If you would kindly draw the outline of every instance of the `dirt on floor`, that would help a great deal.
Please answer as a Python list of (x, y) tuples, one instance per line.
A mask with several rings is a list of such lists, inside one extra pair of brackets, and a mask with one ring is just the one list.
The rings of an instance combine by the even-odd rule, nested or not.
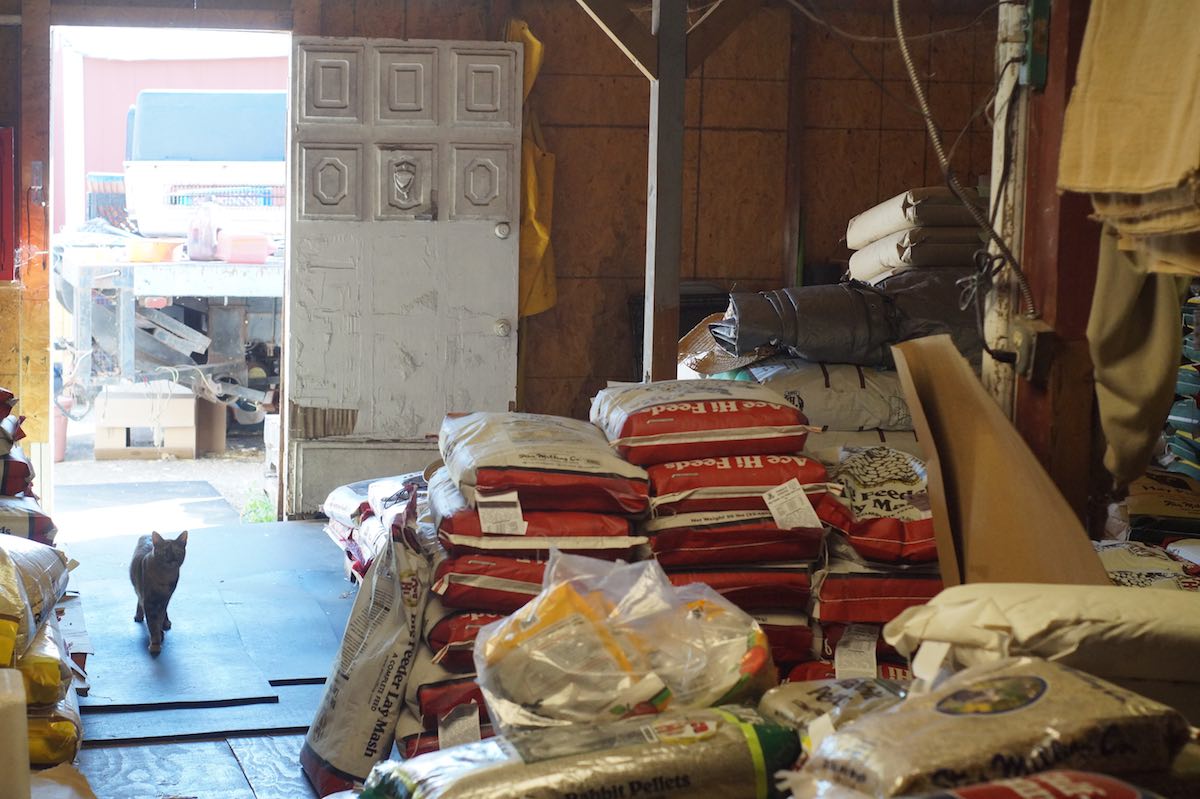
[[(242, 515), (250, 505), (262, 505), (267, 496), (267, 484), (277, 478), (267, 475), (262, 432), (229, 433), (226, 453), (193, 459), (180, 459), (168, 456), (150, 460), (93, 460), (94, 424), (89, 416), (79, 421), (70, 421), (68, 425), (66, 459), (54, 466), (54, 481), (56, 485), (82, 485), (129, 482), (174, 481), (206, 481)], [(134, 440), (135, 444), (151, 444), (148, 440), (143, 442)]]

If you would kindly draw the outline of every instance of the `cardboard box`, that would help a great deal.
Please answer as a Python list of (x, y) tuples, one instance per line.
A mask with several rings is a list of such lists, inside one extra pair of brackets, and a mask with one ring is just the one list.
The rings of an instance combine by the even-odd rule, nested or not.
[(113, 428), (128, 427), (196, 427), (196, 399), (190, 390), (170, 381), (161, 380), (140, 384), (127, 384), (103, 387), (96, 400), (95, 410), (97, 427)]
[(95, 653), (86, 627), (86, 621), (80, 596), (77, 592), (68, 592), (55, 607), (60, 630), (72, 659), (81, 670), (86, 670), (87, 656)]
[[(97, 425), (94, 442), (94, 457), (98, 460), (123, 459), (154, 459), (166, 454), (179, 458), (190, 459), (205, 453), (219, 454), (225, 452), (226, 422), (226, 406), (198, 398), (185, 388), (169, 381), (152, 381), (144, 384), (128, 384), (104, 387), (96, 402)], [(130, 445), (130, 428), (161, 427), (163, 441), (160, 447), (136, 447)]]
[(975, 582), (1012, 582), (1111, 585), (1110, 581), (1079, 519), (1015, 428), (984, 389), (981, 382), (946, 334), (901, 343), (892, 349), (918, 437), (927, 451), (928, 482), (942, 576), (946, 585)]
[(1131, 484), (1126, 502), (1132, 539), (1149, 543), (1161, 543), (1175, 537), (1200, 538), (1200, 482), (1178, 473), (1152, 469)]

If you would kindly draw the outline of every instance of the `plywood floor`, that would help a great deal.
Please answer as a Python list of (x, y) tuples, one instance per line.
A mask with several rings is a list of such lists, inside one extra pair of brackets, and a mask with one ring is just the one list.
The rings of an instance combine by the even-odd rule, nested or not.
[(83, 749), (76, 761), (76, 766), (88, 779), (98, 799), (317, 799), (297, 763), (304, 735), (268, 735), (158, 744), (101, 746)]

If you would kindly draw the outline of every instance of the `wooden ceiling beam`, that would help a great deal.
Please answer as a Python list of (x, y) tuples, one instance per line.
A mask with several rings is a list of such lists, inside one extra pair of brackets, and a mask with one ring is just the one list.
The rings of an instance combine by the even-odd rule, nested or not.
[(762, 0), (722, 0), (709, 9), (689, 30), (687, 37), (686, 73), (690, 75), (729, 37), (742, 21), (762, 5)]
[(577, 2), (649, 80), (656, 79), (658, 71), (658, 47), (655, 37), (621, 0), (577, 0)]

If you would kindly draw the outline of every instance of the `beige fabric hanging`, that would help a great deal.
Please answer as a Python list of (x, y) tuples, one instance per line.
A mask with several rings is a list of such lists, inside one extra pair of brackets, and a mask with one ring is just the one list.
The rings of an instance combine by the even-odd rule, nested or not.
[(1087, 331), (1090, 352), (1094, 367), (1100, 421), (1107, 440), (1104, 464), (1119, 485), (1126, 485), (1144, 473), (1171, 405), (1181, 350), (1180, 305), (1189, 280), (1151, 270), (1153, 257), (1141, 250), (1120, 250), (1116, 233), (1108, 226), (1102, 230), (1096, 286)]
[(1141, 194), (1177, 187), (1200, 169), (1200, 7), (1186, 0), (1092, 0), (1074, 87), (1065, 116), (1058, 177), (1058, 189), (1082, 192), (1119, 192)]

